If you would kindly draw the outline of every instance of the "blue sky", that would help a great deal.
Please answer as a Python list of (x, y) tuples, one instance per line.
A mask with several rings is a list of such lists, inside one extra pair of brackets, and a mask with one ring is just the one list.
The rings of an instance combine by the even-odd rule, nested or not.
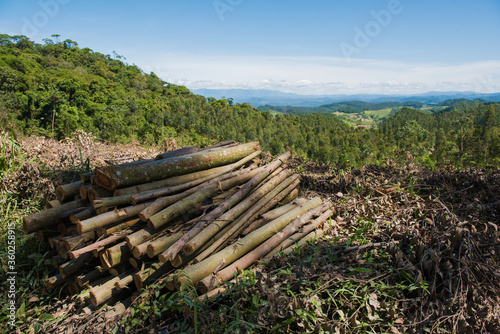
[(72, 0), (8, 1), (0, 0), (0, 33), (23, 34), (38, 42), (54, 34), (77, 41), (80, 47), (88, 47), (98, 52), (110, 54), (115, 51), (146, 72), (153, 71), (166, 81), (185, 85), (191, 88), (249, 88), (272, 89), (303, 94), (412, 93), (430, 91), (459, 91), (500, 92), (500, 1), (496, 0), (369, 0), (308, 0), (250, 0), (122, 1)]

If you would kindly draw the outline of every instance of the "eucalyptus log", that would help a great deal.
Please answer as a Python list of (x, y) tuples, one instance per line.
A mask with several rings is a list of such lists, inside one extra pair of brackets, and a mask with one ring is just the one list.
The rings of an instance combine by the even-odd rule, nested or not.
[(79, 258), (71, 260), (68, 262), (64, 264), (59, 267), (59, 273), (63, 279), (72, 276), (82, 270), (94, 259), (93, 255), (89, 253), (79, 257)]
[(54, 268), (57, 269), (58, 269), (61, 264), (65, 262), (65, 261), (59, 254), (57, 255), (52, 257), (51, 261)]
[(93, 207), (91, 206), (90, 206), (86, 209), (80, 212), (69, 216), (71, 223), (76, 224), (79, 222), (79, 221), (88, 219), (96, 215), (96, 213)]
[(303, 198), (299, 198), (292, 202), (262, 214), (260, 219), (253, 222), (246, 228), (243, 230), (242, 235), (244, 236), (253, 231), (263, 226), (269, 222), (290, 211), (299, 205), (300, 205), (308, 201)]
[(299, 193), (298, 189), (294, 189), (291, 193), (286, 196), (281, 202), (280, 200), (280, 204), (283, 205), (287, 204), (291, 202), (295, 199), (296, 199)]
[[(294, 219), (302, 215), (306, 212), (320, 206), (322, 202), (320, 198), (316, 197), (266, 225), (244, 237), (237, 242), (229, 246), (198, 263), (192, 265), (186, 268), (184, 272), (190, 279), (191, 284), (195, 284), (202, 279), (212, 273), (217, 266), (224, 260), (227, 265), (241, 257), (272, 236), (281, 230)], [(188, 279), (183, 276), (178, 278), (177, 286), (188, 283)]]
[(326, 227), (322, 229), (318, 229), (314, 230), (305, 236), (301, 239), (297, 241), (297, 243), (286, 248), (281, 251), (284, 254), (291, 254), (297, 246), (299, 248), (305, 245), (309, 242), (319, 238), (324, 235), (328, 226), (326, 226)]
[[(277, 169), (283, 161), (290, 157), (290, 152), (286, 152), (273, 162), (265, 167), (256, 175), (251, 178), (241, 189), (228, 199), (222, 203), (215, 209), (208, 214), (180, 239), (162, 254), (162, 258), (173, 261), (181, 249), (185, 246), (184, 252), (190, 255), (212, 236), (214, 235), (230, 221), (239, 215), (235, 213), (240, 213), (247, 209), (251, 200), (245, 199), (243, 204), (240, 203), (235, 209), (231, 210), (231, 214), (236, 216), (225, 217), (229, 215), (227, 215), (222, 218), (220, 216), (236, 204), (240, 202), (263, 180)], [(185, 248), (186, 243), (191, 239), (198, 235), (202, 229), (206, 230), (211, 229)], [(220, 185), (221, 190), (230, 189), (236, 184), (229, 186), (224, 183), (229, 181), (223, 181)], [(216, 223), (212, 222), (216, 218), (220, 218)], [(213, 223), (205, 228), (205, 225), (209, 222)], [(209, 190), (213, 185), (205, 189), (205, 191)], [(201, 193), (201, 192), (192, 195), (197, 195)], [(153, 216), (150, 221), (155, 217)]]
[(142, 259), (137, 259), (133, 257), (130, 257), (129, 260), (130, 265), (134, 268), (140, 270), (144, 262), (143, 263)]
[(165, 209), (155, 214), (148, 219), (148, 226), (157, 229), (162, 226), (163, 226), (180, 215), (190, 211), (200, 206), (206, 200), (216, 194), (219, 190), (222, 191), (229, 189), (250, 179), (259, 171), (256, 169), (244, 174), (239, 175), (218, 183), (213, 183), (202, 189), (169, 206)]
[(130, 284), (134, 282), (134, 273), (130, 273), (130, 274), (123, 276), (117, 281), (115, 283), (115, 289), (117, 290), (121, 290), (127, 288)]
[(117, 241), (126, 237), (127, 233), (131, 233), (133, 231), (122, 231), (121, 233), (114, 235), (112, 235), (108, 237), (85, 247), (69, 252), (70, 258), (74, 259), (85, 253), (94, 251), (111, 244), (116, 242)]
[(191, 254), (210, 238), (218, 232), (231, 221), (237, 218), (238, 222), (231, 227), (225, 234), (218, 239), (197, 258), (199, 260), (207, 256), (213, 252), (227, 241), (240, 230), (244, 227), (245, 223), (258, 213), (268, 203), (272, 203), (274, 198), (278, 195), (291, 184), (297, 181), (298, 175), (296, 174), (285, 179), (291, 172), (286, 170), (271, 179), (266, 185), (261, 187), (259, 191), (254, 192), (227, 214), (219, 217), (219, 219), (208, 226), (200, 233), (187, 243), (183, 249), (186, 254)]
[(124, 241), (120, 243), (109, 248), (105, 250), (101, 257), (102, 266), (106, 269), (113, 267), (128, 261), (128, 259), (131, 255), (130, 249), (128, 248), (127, 243)]
[(59, 200), (55, 199), (55, 200), (46, 201), (46, 208), (48, 209), (56, 207), (61, 205), (62, 204)]
[(128, 219), (138, 215), (141, 211), (145, 209), (150, 203), (143, 203), (141, 204), (127, 207), (123, 209), (118, 209), (96, 216), (90, 218), (83, 221), (80, 221), (77, 223), (78, 231), (80, 234), (97, 229), (97, 228), (109, 225), (118, 221)]
[(156, 262), (149, 267), (139, 272), (134, 275), (134, 282), (137, 289), (140, 290), (146, 286), (153, 283), (166, 273), (172, 270), (174, 268), (168, 263), (162, 263)]
[(321, 214), (330, 208), (331, 203), (327, 203), (308, 211), (288, 224), (280, 231), (262, 243), (257, 247), (215, 274), (218, 280), (213, 280), (211, 275), (207, 276), (198, 283), (197, 288), (203, 293), (205, 293), (218, 285), (224, 280), (228, 280), (233, 277), (235, 271), (246, 269), (255, 262), (266, 255), (285, 240), (297, 231), (313, 217)]
[(79, 294), (81, 290), (80, 289), (74, 282), (69, 282), (68, 287), (67, 285), (68, 294), (71, 296)]
[(82, 185), (86, 185), (90, 183), (92, 176), (96, 175), (95, 174), (91, 172), (87, 172), (89, 173), (81, 173), (80, 175), (81, 183)]
[(93, 199), (92, 204), (93, 208), (96, 210), (100, 208), (107, 207), (116, 207), (123, 206), (129, 204), (131, 204), (131, 199), (132, 195), (123, 195), (119, 196), (107, 197), (96, 198), (98, 199)]
[(326, 222), (326, 220), (334, 214), (334, 210), (331, 209), (324, 212), (320, 217), (316, 218), (313, 222), (302, 227), (300, 231), (294, 234), (286, 239), (281, 244), (277, 246), (264, 257), (264, 259), (268, 259), (272, 257), (276, 254), (291, 246), (306, 236), (313, 231)]
[(90, 300), (93, 306), (98, 306), (104, 303), (108, 300), (115, 294), (119, 291), (115, 287), (115, 283), (128, 276), (134, 273), (131, 270), (119, 276), (110, 278), (104, 283), (96, 287), (89, 288), (90, 296)]
[(88, 206), (88, 202), (84, 200), (78, 200), (76, 201), (68, 202), (56, 207), (23, 217), (23, 230), (25, 234), (31, 233), (41, 229), (45, 229), (51, 226), (56, 225), (61, 214), (65, 211), (84, 206)]
[(190, 147), (182, 148), (177, 150), (169, 151), (163, 153), (156, 156), (155, 160), (159, 160), (176, 157), (189, 154), (198, 152), (200, 149), (196, 146), (192, 146)]
[(93, 185), (87, 189), (87, 199), (92, 203), (96, 200), (103, 197), (108, 197), (113, 196), (113, 191), (104, 188), (97, 185)]
[(86, 274), (78, 276), (75, 280), (78, 285), (83, 288), (85, 286), (105, 276), (105, 272), (103, 272), (97, 269), (95, 269), (90, 272)]
[(45, 283), (48, 289), (51, 290), (67, 281), (67, 280), (62, 278), (60, 274), (58, 274), (45, 280)]
[(81, 184), (79, 191), (79, 194), (82, 199), (87, 199), (88, 195), (87, 190), (93, 185), (89, 184)]
[(95, 239), (95, 234), (93, 231), (89, 232), (88, 232), (81, 235), (74, 235), (66, 237), (61, 238), (57, 241), (61, 244), (62, 250), (62, 251), (67, 253), (73, 250), (81, 249), (84, 245), (86, 242), (91, 241)]
[(81, 181), (71, 183), (57, 186), (56, 189), (56, 197), (60, 202), (64, 202), (64, 200), (72, 197), (75, 195), (79, 194), (81, 183), (82, 185)]
[(57, 230), (38, 230), (37, 233), (38, 240), (43, 241), (48, 241), (49, 238), (58, 236), (61, 233)]
[(95, 181), (99, 184), (108, 189), (113, 190), (119, 187), (125, 187), (157, 180), (164, 179), (171, 176), (177, 176), (215, 167), (234, 162), (247, 156), (260, 148), (257, 142), (245, 144), (229, 148), (214, 149), (213, 151), (202, 151), (177, 157), (160, 160), (140, 165), (140, 167), (134, 166), (111, 166), (96, 168), (96, 174)]
[[(231, 182), (238, 181), (234, 184), (239, 184), (247, 181), (259, 173), (263, 169), (261, 168), (254, 169), (254, 166), (251, 167), (222, 175), (207, 181), (183, 192), (175, 195), (157, 198), (154, 202), (139, 214), (140, 220), (146, 221), (163, 209), (180, 201), (183, 200), (189, 196), (206, 189), (206, 188), (215, 184), (219, 185), (230, 186)], [(223, 181), (227, 181), (230, 183), (223, 183)]]
[(119, 224), (108, 228), (104, 227), (99, 228), (97, 231), (98, 236), (106, 237), (111, 235), (111, 234), (119, 232), (127, 229), (142, 221), (138, 218), (135, 218)]
[[(210, 150), (212, 149), (235, 144), (235, 141), (233, 140), (229, 140), (227, 141), (226, 141), (215, 144), (214, 145), (203, 148), (203, 151)], [(236, 144), (238, 144), (237, 142)]]
[(174, 234), (160, 237), (148, 243), (146, 252), (148, 257), (152, 258), (163, 252), (167, 249), (183, 236), (187, 231), (181, 231)]

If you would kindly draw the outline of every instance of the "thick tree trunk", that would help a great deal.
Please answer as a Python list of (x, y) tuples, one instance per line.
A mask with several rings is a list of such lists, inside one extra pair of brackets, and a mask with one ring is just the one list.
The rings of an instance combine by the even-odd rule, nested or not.
[[(184, 272), (190, 279), (191, 283), (195, 284), (202, 279), (212, 273), (217, 266), (224, 260), (227, 265), (238, 259), (272, 236), (284, 228), (292, 220), (308, 211), (318, 207), (322, 202), (320, 198), (316, 197), (303, 205), (295, 209), (255, 231), (228, 247), (198, 263), (186, 268)], [(178, 278), (178, 284), (188, 284), (188, 279), (183, 276)]]
[(97, 168), (95, 180), (98, 184), (108, 189), (113, 190), (119, 187), (125, 187), (167, 178), (171, 176), (177, 176), (215, 167), (234, 162), (247, 156), (260, 148), (257, 142), (245, 144), (229, 148), (214, 149), (213, 151), (202, 151), (182, 156), (160, 160), (142, 165), (138, 168), (131, 166), (112, 166)]
[(49, 209), (33, 214), (23, 217), (23, 230), (25, 234), (29, 234), (38, 230), (47, 228), (54, 225), (57, 225), (59, 218), (63, 212), (80, 207), (84, 206), (88, 206), (88, 202), (85, 200), (79, 200), (75, 201), (69, 202), (56, 207)]
[(156, 156), (155, 160), (160, 160), (181, 156), (198, 152), (200, 149), (196, 146), (192, 146), (190, 147), (182, 148), (177, 150), (169, 151), (163, 153)]

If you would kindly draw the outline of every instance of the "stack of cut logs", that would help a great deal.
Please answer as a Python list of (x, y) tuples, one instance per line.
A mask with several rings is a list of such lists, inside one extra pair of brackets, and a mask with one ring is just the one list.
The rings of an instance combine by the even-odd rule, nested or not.
[(308, 200), (298, 197), (299, 176), (286, 168), (285, 163), (290, 156), (290, 152), (281, 155), (264, 166), (258, 158), (261, 153), (259, 143), (238, 144), (230, 141), (200, 150), (194, 146), (164, 153), (154, 159), (96, 168), (95, 173), (81, 174), (81, 181), (59, 186), (56, 190), (57, 200), (47, 201), (47, 210), (24, 217), (23, 226), (25, 234), (36, 233), (41, 240), (46, 240), (57, 253), (53, 258), (53, 264), (60, 272), (46, 281), (49, 290), (62, 285), (81, 301), (89, 301), (95, 306), (128, 298), (134, 290), (141, 291), (146, 285), (154, 283), (161, 278), (169, 289), (177, 289), (183, 284), (194, 284), (203, 294), (232, 278), (234, 273), (249, 267), (258, 260), (268, 258), (281, 251), (289, 252), (296, 243), (323, 234), (322, 226), (332, 214), (331, 203), (323, 203), (319, 198)]

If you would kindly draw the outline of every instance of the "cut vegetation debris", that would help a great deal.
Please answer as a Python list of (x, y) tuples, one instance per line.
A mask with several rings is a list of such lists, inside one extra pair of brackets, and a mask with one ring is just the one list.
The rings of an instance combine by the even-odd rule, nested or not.
[(259, 142), (241, 144), (230, 141), (200, 150), (196, 146), (159, 154), (156, 158), (100, 167), (92, 173), (82, 174), (79, 181), (58, 186), (56, 190), (56, 200), (47, 199), (47, 209), (24, 217), (23, 228), (25, 234), (36, 234), (40, 240), (47, 241), (54, 250), (53, 262), (59, 273), (45, 280), (48, 289), (62, 288), (70, 295), (75, 295), (77, 301), (95, 307), (105, 304), (126, 303), (137, 296), (146, 286), (156, 283), (161, 277), (170, 290), (183, 289), (190, 284), (205, 293), (262, 259), (290, 246), (289, 238), (309, 238), (309, 232), (319, 229), (332, 214), (331, 203), (316, 197), (308, 200), (298, 197), (299, 175), (292, 172), (286, 164), (292, 153), (287, 152), (266, 163), (262, 163)]

